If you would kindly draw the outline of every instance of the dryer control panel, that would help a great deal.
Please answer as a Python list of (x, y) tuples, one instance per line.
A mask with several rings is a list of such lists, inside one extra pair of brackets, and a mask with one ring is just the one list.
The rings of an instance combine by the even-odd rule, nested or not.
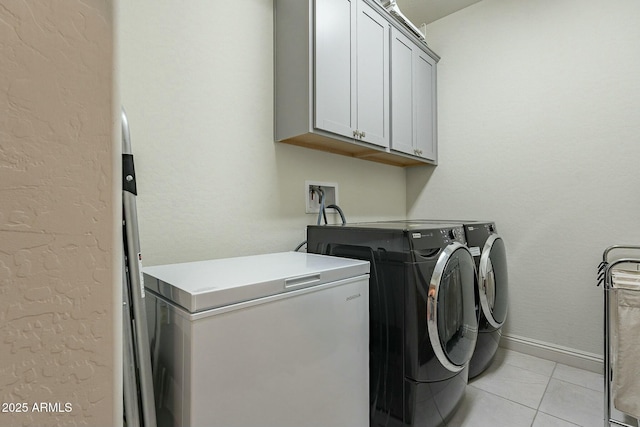
[(456, 227), (444, 229), (441, 230), (441, 234), (443, 235), (443, 241), (448, 244), (455, 242), (460, 242), (458, 243), (466, 244), (466, 240), (465, 236), (464, 227), (460, 226), (461, 227)]
[(434, 248), (443, 248), (452, 243), (457, 242), (464, 244), (466, 244), (466, 240), (463, 226), (453, 226), (451, 227), (428, 229), (417, 229), (411, 230), (409, 234), (415, 249), (422, 250)]
[[(469, 248), (476, 247), (482, 249), (486, 241), (490, 235), (497, 233), (495, 223), (491, 222), (478, 222), (474, 223), (470, 223), (465, 225), (465, 230)], [(473, 256), (476, 256), (475, 252)]]

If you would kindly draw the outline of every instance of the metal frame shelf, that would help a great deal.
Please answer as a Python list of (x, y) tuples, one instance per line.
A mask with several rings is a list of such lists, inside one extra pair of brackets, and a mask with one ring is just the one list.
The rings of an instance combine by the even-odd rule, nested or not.
[[(615, 380), (614, 373), (613, 356), (616, 349), (612, 347), (612, 296), (617, 289), (614, 285), (613, 271), (624, 266), (635, 266), (640, 279), (640, 245), (614, 245), (607, 248), (603, 254), (603, 259), (598, 268), (598, 286), (603, 285), (604, 319), (604, 426), (607, 427), (613, 426), (636, 427), (640, 424), (632, 424), (613, 417), (612, 392), (612, 385)], [(629, 256), (629, 254), (635, 255), (637, 252), (637, 256)], [(633, 418), (630, 415), (626, 414), (629, 418)]]

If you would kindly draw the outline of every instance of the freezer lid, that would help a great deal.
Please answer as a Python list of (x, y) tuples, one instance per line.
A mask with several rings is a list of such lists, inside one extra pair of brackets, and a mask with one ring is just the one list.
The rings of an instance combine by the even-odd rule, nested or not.
[(369, 261), (364, 261), (298, 252), (278, 253), (155, 266), (143, 268), (145, 287), (155, 293), (193, 313), (291, 291), (364, 275), (369, 273)]

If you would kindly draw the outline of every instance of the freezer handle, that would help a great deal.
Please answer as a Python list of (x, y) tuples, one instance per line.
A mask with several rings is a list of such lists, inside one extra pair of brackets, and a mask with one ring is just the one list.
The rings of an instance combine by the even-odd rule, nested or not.
[(303, 276), (285, 279), (284, 287), (287, 288), (299, 287), (303, 286), (307, 286), (318, 283), (321, 279), (320, 274), (313, 274), (311, 275)]

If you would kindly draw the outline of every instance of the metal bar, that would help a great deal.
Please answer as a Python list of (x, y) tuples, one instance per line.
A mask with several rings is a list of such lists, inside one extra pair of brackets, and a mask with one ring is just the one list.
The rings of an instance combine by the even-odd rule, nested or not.
[(638, 427), (613, 419), (609, 419), (609, 420), (607, 423), (605, 420), (605, 427), (610, 427), (611, 424), (618, 425), (616, 426), (631, 427)]
[(128, 122), (124, 108), (122, 114), (122, 126), (123, 158), (128, 156), (131, 161), (131, 170), (125, 170), (123, 174), (123, 204), (124, 228), (126, 264), (128, 271), (134, 345), (134, 349), (137, 365), (142, 419), (144, 427), (157, 427), (148, 333), (146, 318), (144, 285), (141, 268), (141, 253), (139, 240), (135, 188), (135, 174), (133, 170), (131, 143)]
[(603, 252), (603, 262), (608, 263), (609, 261), (608, 257), (610, 253), (616, 250), (625, 249), (627, 249), (640, 250), (640, 245), (613, 245), (609, 247)]
[[(123, 383), (124, 405), (126, 424), (127, 427), (140, 427), (140, 413), (138, 391), (138, 384), (136, 372), (136, 365), (134, 351), (134, 342), (132, 330), (132, 321), (130, 308), (129, 287), (128, 278), (126, 268), (123, 268), (123, 305), (122, 309), (123, 319)], [(122, 264), (126, 266), (126, 258)]]
[(610, 353), (609, 308), (609, 296), (607, 280), (606, 279), (603, 287), (604, 313), (604, 370), (603, 374), (604, 380), (604, 405), (605, 413), (604, 422), (604, 427), (610, 427), (611, 417), (611, 366)]

